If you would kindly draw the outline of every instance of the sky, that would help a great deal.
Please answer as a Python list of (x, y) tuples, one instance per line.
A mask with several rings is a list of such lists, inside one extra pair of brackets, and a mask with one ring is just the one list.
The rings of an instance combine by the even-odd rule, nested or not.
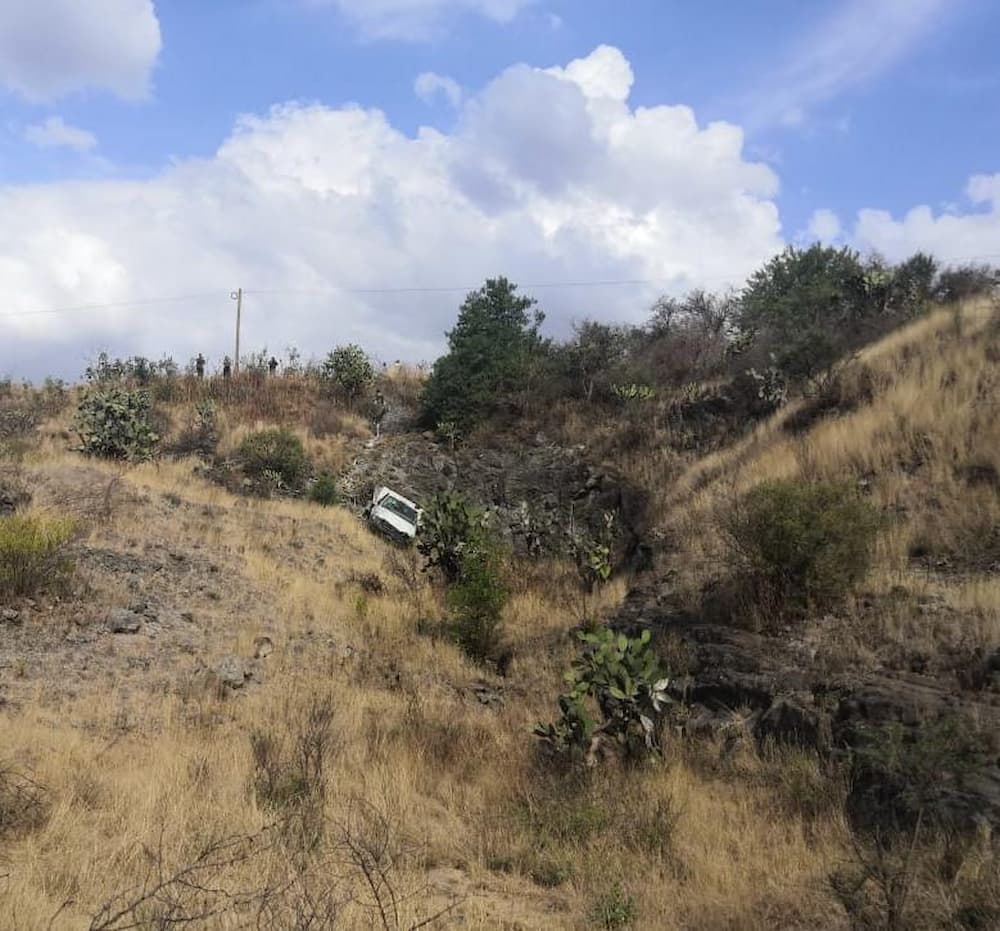
[(488, 277), (506, 275), (539, 300), (550, 335), (562, 337), (583, 318), (639, 322), (658, 295), (734, 286), (786, 245), (821, 241), (899, 259), (923, 249), (946, 261), (1000, 261), (1000, 5), (993, 0), (617, 0), (8, 0), (0, 4), (0, 376), (76, 378), (96, 351), (187, 359), (201, 351), (215, 367), (232, 349), (236, 288), (244, 289), (242, 348), (320, 357), (339, 343), (358, 342), (380, 361), (434, 359), (465, 295)]

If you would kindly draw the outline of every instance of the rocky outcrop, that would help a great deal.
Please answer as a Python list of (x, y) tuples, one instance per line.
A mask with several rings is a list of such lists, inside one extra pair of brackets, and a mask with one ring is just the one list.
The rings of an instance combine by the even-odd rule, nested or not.
[[(672, 695), (690, 707), (688, 729), (704, 734), (731, 725), (735, 713), (758, 740), (770, 739), (797, 744), (852, 763), (882, 754), (886, 740), (898, 740), (930, 784), (927, 796), (936, 816), (951, 826), (968, 828), (984, 821), (1000, 828), (1000, 676), (993, 677), (994, 656), (980, 658), (980, 674), (964, 687), (959, 677), (888, 671), (862, 671), (829, 675), (816, 664), (813, 649), (793, 635), (771, 636), (724, 625), (706, 623), (684, 611), (669, 581), (634, 589), (611, 622), (615, 628), (632, 632), (645, 628), (652, 630), (673, 676)], [(871, 804), (886, 805), (884, 787), (872, 784), (878, 775), (868, 766), (855, 772), (853, 801), (858, 817), (872, 817)], [(896, 776), (904, 781), (919, 774), (899, 772)]]
[(388, 436), (362, 450), (350, 468), (338, 479), (342, 494), (360, 508), (367, 504), (375, 485), (387, 485), (422, 503), (438, 492), (458, 491), (474, 503), (492, 508), (516, 545), (523, 543), (519, 536), (526, 505), (548, 548), (562, 544), (562, 531), (572, 523), (596, 536), (600, 531), (605, 511), (615, 513), (619, 537), (619, 563), (635, 569), (648, 562), (647, 544), (649, 521), (647, 493), (631, 485), (616, 471), (589, 461), (584, 446), (559, 446), (540, 433), (528, 438), (503, 434), (494, 435), (487, 444), (461, 445), (453, 450), (426, 432)]

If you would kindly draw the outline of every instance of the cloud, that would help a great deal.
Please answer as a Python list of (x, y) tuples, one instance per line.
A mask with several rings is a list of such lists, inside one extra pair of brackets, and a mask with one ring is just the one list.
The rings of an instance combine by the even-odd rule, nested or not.
[(930, 252), (945, 262), (958, 263), (978, 261), (1000, 264), (1000, 173), (992, 175), (977, 175), (970, 178), (965, 190), (970, 206), (986, 208), (962, 213), (957, 209), (936, 213), (927, 205), (914, 207), (898, 220), (885, 210), (865, 209), (858, 213), (853, 238), (860, 247), (877, 250), (891, 260), (901, 260), (918, 251)]
[(536, 2), (536, 0), (308, 0), (315, 6), (333, 6), (368, 39), (423, 40), (435, 35), (454, 17), (463, 14), (475, 14), (500, 23), (511, 22), (523, 8)]
[(151, 74), (161, 47), (160, 30), (152, 0), (29, 0), (0, 3), (0, 85), (33, 102), (49, 101), (74, 92), (93, 89), (109, 91), (125, 99), (139, 99), (148, 96)]
[(810, 239), (828, 243), (837, 239), (841, 232), (841, 224), (837, 214), (828, 209), (817, 209), (811, 216), (806, 232)]
[(28, 126), (24, 132), (24, 139), (37, 147), (44, 148), (65, 147), (80, 152), (89, 152), (97, 148), (97, 137), (89, 131), (66, 124), (61, 116), (51, 116), (41, 123)]
[(443, 96), (452, 107), (458, 107), (461, 102), (463, 94), (461, 87), (454, 79), (431, 72), (424, 72), (417, 77), (414, 86), (414, 91), (418, 98), (428, 105), (432, 104), (439, 95)]
[[(230, 348), (233, 287), (245, 287), (244, 345), (279, 348), (294, 342), (309, 353), (354, 340), (382, 358), (430, 359), (439, 353), (464, 291), (499, 273), (527, 285), (557, 282), (654, 280), (647, 286), (536, 289), (551, 333), (566, 334), (571, 321), (587, 316), (640, 320), (658, 293), (736, 283), (782, 246), (772, 170), (744, 158), (742, 130), (725, 122), (700, 126), (690, 108), (679, 106), (629, 107), (630, 67), (619, 51), (603, 48), (552, 73), (523, 66), (512, 67), (463, 102), (453, 132), (425, 128), (407, 136), (377, 110), (290, 103), (241, 119), (212, 158), (174, 162), (151, 180), (106, 180), (0, 187), (0, 341), (18, 361), (45, 352), (45, 369), (79, 370), (83, 352), (104, 345), (115, 352), (188, 357), (201, 350), (215, 360)], [(444, 287), (460, 288), (449, 293), (354, 293), (359, 290)], [(31, 312), (109, 302), (120, 306), (57, 314)], [(161, 305), (135, 303), (188, 294), (217, 295)]]
[(748, 107), (748, 123), (755, 128), (775, 126), (795, 127), (805, 122), (808, 111), (857, 86), (865, 84), (906, 56), (935, 28), (954, 5), (947, 0), (849, 0), (799, 41), (783, 63), (754, 93)]

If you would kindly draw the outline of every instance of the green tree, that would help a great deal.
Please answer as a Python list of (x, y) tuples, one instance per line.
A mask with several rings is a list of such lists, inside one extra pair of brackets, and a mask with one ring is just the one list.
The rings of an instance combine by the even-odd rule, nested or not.
[(495, 407), (499, 399), (522, 386), (531, 369), (531, 364), (542, 353), (543, 343), (538, 332), (544, 318), (534, 299), (518, 294), (516, 285), (502, 277), (488, 280), (483, 288), (469, 294), (462, 305), (456, 325), (448, 334), (449, 352), (437, 361), (422, 395), (425, 414), (433, 424), (450, 421), (464, 431), (486, 417)]
[(771, 352), (778, 367), (792, 380), (807, 381), (823, 373), (843, 354), (852, 327), (869, 312), (872, 306), (866, 272), (857, 252), (847, 248), (837, 249), (816, 244), (805, 250), (790, 246), (751, 276), (741, 296), (740, 327), (744, 333), (754, 334)]
[(629, 334), (626, 328), (602, 323), (590, 319), (574, 326), (574, 338), (565, 348), (566, 367), (570, 376), (588, 402), (592, 400), (595, 390), (599, 387), (606, 390), (613, 374), (625, 357), (628, 345)]
[(364, 350), (356, 344), (348, 344), (334, 348), (333, 352), (329, 353), (322, 365), (323, 376), (347, 397), (349, 404), (353, 406), (354, 400), (364, 392), (374, 380), (375, 374), (372, 364)]

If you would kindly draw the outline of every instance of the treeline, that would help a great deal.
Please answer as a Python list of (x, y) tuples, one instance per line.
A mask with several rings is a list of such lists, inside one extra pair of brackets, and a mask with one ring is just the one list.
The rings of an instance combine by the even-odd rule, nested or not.
[(539, 334), (544, 317), (535, 300), (520, 293), (507, 278), (493, 279), (463, 302), (455, 328), (448, 333), (449, 351), (436, 362), (423, 394), (425, 415), (432, 424), (465, 431), (504, 409), (521, 410), (569, 398), (594, 403), (626, 403), (651, 399), (657, 392), (720, 379), (743, 379), (748, 392), (765, 406), (779, 404), (788, 390), (820, 386), (832, 376), (839, 360), (925, 311), (930, 305), (994, 293), (1000, 282), (1000, 271), (980, 264), (941, 268), (933, 258), (920, 252), (898, 266), (846, 249), (817, 245), (804, 249), (789, 247), (752, 275), (742, 290), (719, 293), (696, 290), (683, 297), (658, 300), (645, 324), (637, 326), (586, 320), (575, 326), (573, 338), (557, 343)]

